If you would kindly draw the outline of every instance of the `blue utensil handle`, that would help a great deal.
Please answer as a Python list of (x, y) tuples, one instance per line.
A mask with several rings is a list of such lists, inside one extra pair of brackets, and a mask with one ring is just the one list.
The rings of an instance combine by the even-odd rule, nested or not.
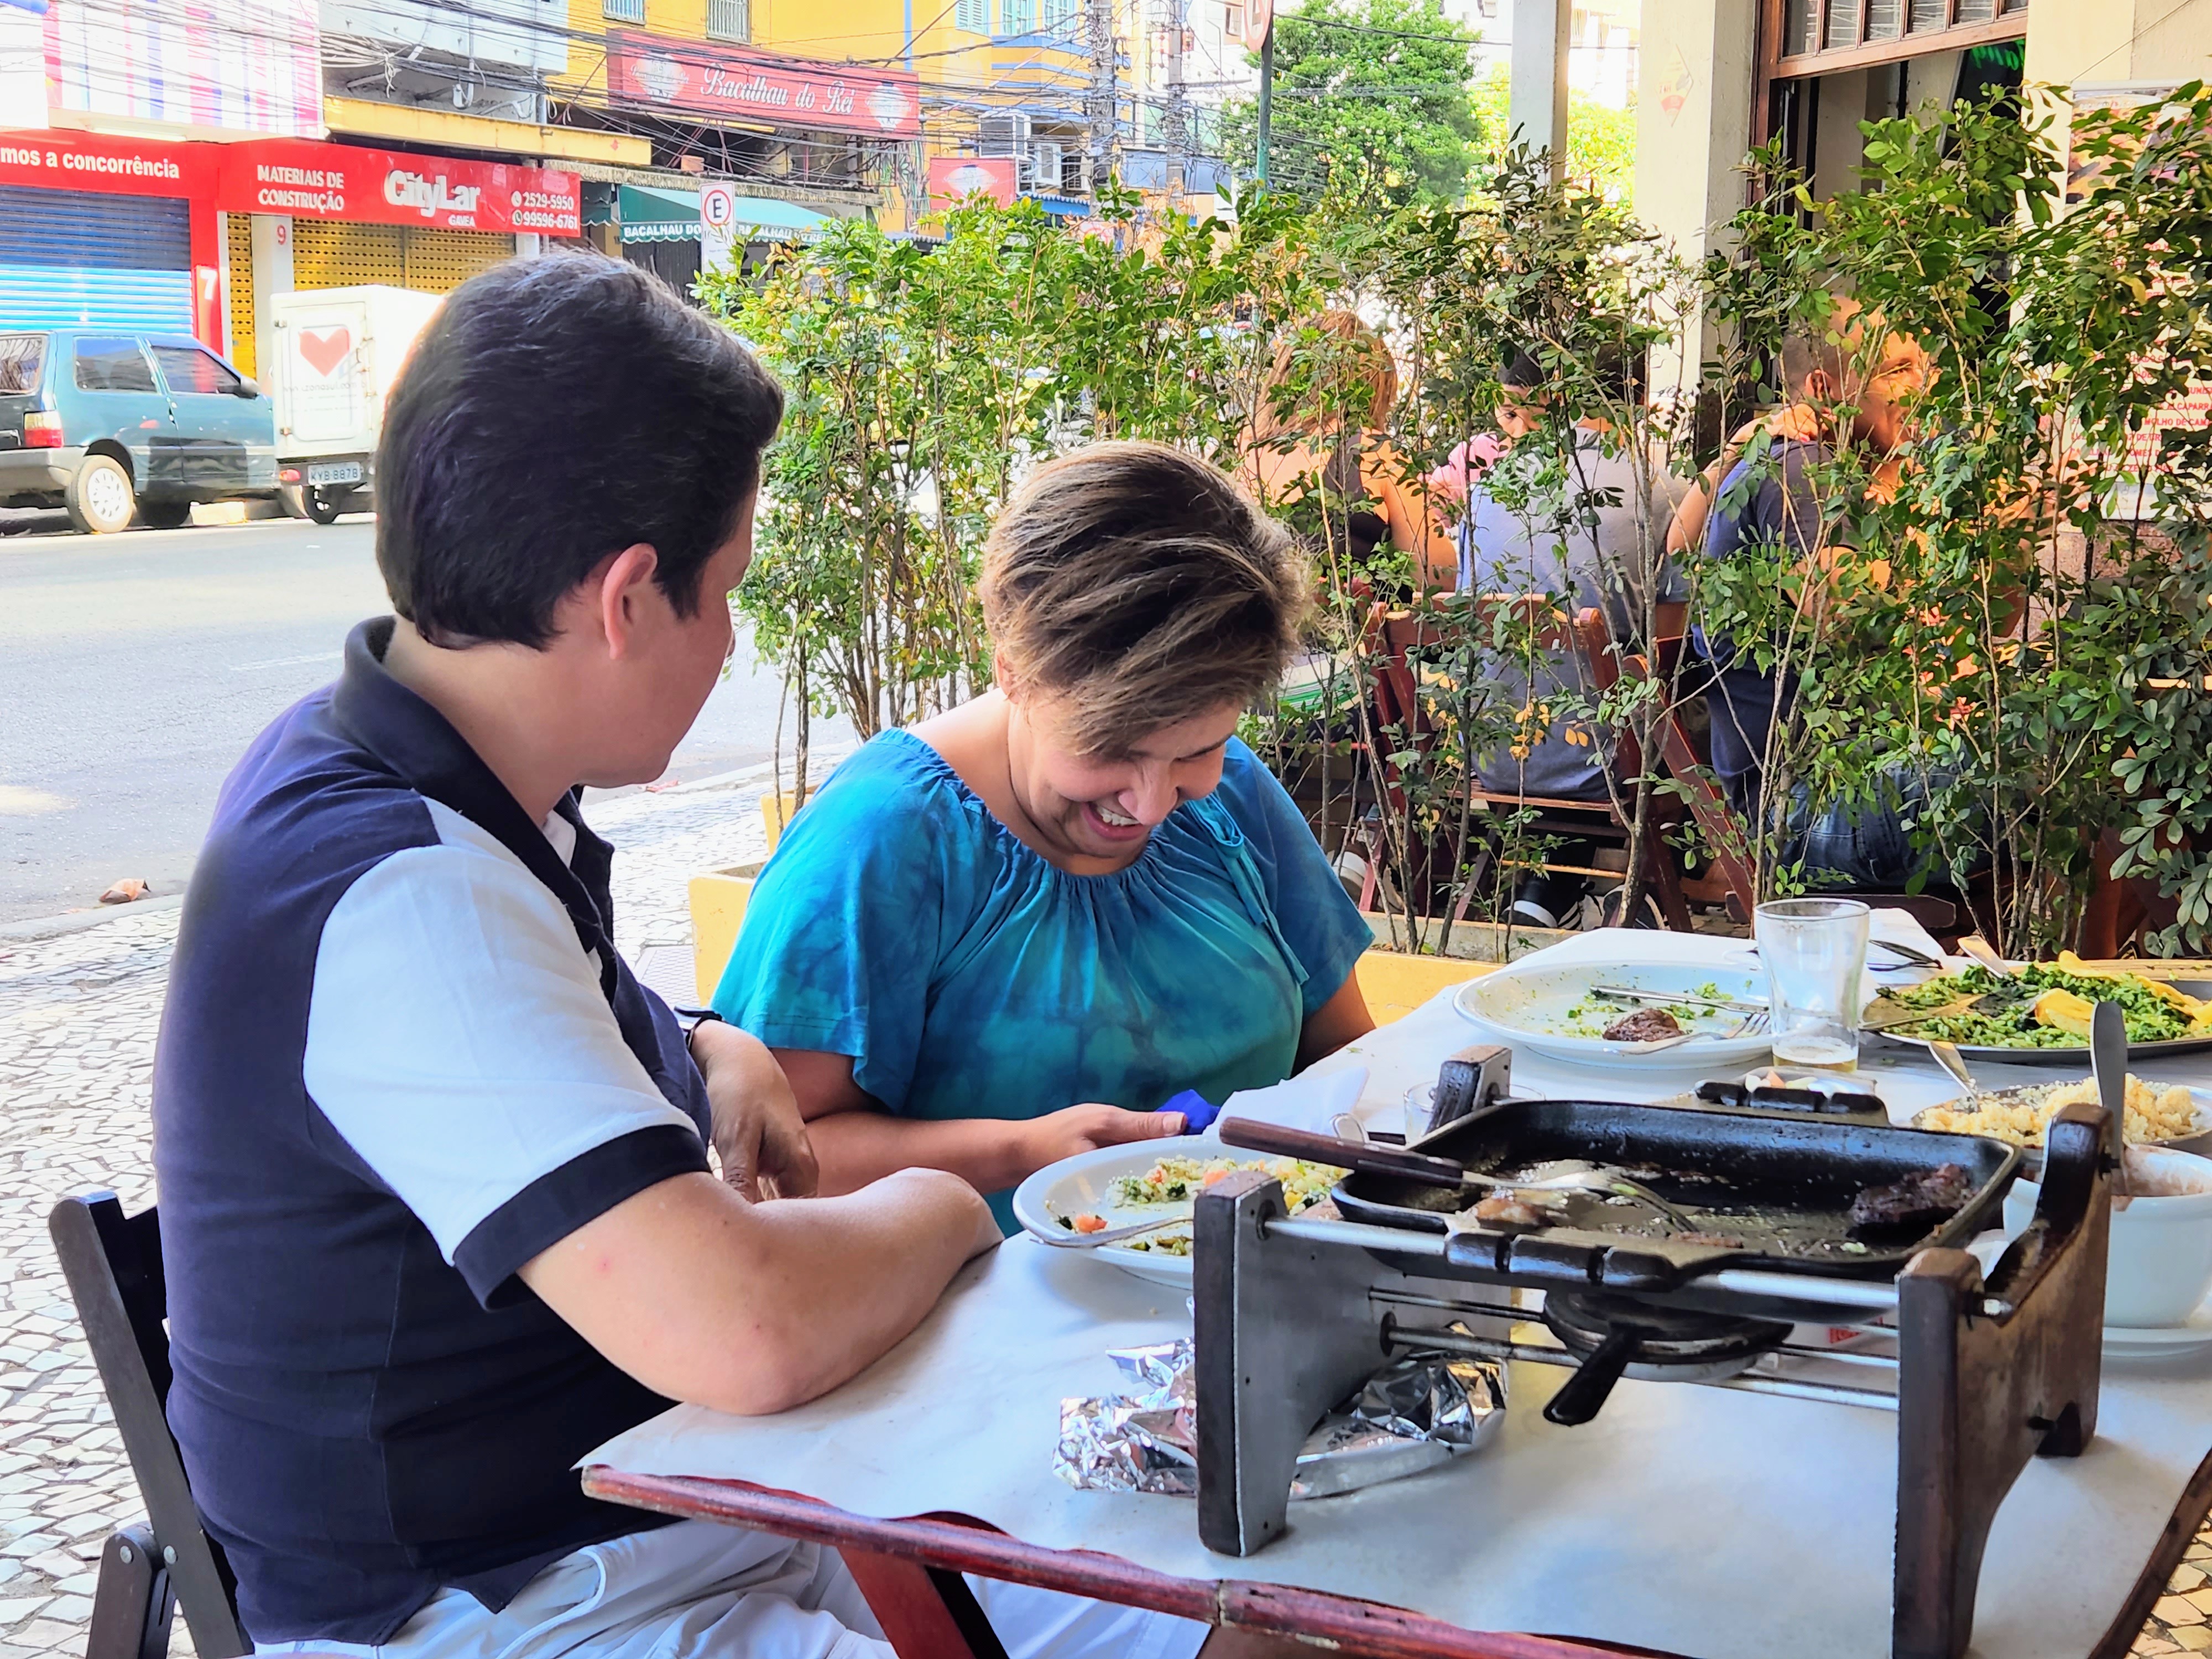
[(1195, 1091), (1184, 1090), (1173, 1097), (1157, 1109), (1164, 1112), (1171, 1111), (1182, 1113), (1186, 1118), (1185, 1133), (1198, 1133), (1211, 1127), (1222, 1108), (1211, 1103)]

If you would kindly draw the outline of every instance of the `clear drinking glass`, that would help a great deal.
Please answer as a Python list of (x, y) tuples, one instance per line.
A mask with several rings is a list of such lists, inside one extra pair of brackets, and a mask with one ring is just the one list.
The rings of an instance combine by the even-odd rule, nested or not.
[(1769, 983), (1772, 1053), (1777, 1063), (1848, 1073), (1856, 1069), (1862, 1009), (1861, 985), (1869, 937), (1870, 907), (1854, 899), (1814, 897), (1774, 901), (1757, 907), (1753, 931)]
[(1404, 1118), (1403, 1133), (1407, 1145), (1416, 1141), (1427, 1133), (1433, 1119), (1435, 1085), (1431, 1082), (1413, 1085), (1403, 1096)]

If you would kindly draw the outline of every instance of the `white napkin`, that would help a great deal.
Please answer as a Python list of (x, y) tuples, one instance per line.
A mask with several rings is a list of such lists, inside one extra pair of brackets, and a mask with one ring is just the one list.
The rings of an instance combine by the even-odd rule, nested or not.
[(1330, 1135), (1335, 1116), (1354, 1110), (1370, 1075), (1366, 1066), (1355, 1066), (1320, 1074), (1310, 1072), (1270, 1087), (1233, 1092), (1224, 1105), (1220, 1116), (1235, 1116)]

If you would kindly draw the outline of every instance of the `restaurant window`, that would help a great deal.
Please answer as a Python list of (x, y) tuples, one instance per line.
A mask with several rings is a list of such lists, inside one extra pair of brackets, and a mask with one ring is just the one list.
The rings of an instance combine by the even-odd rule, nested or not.
[(708, 0), (706, 32), (709, 38), (732, 42), (748, 42), (750, 39), (750, 0)]
[(2028, 0), (1785, 0), (1780, 39), (1768, 54), (1769, 72), (1784, 76), (1821, 74), (1838, 69), (1960, 48), (2025, 33)]
[(602, 16), (610, 21), (643, 24), (646, 21), (646, 0), (602, 0)]

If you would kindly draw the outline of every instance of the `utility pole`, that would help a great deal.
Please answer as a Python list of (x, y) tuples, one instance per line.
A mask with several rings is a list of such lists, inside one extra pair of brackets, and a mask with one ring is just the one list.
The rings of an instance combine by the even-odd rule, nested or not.
[(1189, 114), (1185, 83), (1185, 0), (1166, 0), (1169, 31), (1167, 127), (1167, 188), (1170, 212), (1181, 213), (1186, 189), (1189, 145)]
[(1118, 64), (1115, 33), (1115, 0), (1085, 0), (1086, 28), (1091, 59), (1091, 76), (1084, 100), (1087, 131), (1085, 167), (1088, 185), (1095, 198), (1113, 173), (1116, 132)]
[(1513, 0), (1509, 92), (1509, 143), (1549, 153), (1550, 175), (1555, 181), (1564, 176), (1567, 143), (1570, 0)]
[(1267, 10), (1260, 46), (1259, 84), (1256, 106), (1255, 178), (1262, 185), (1268, 182), (1272, 120), (1272, 87), (1274, 63), (1274, 42), (1271, 0), (1249, 0), (1255, 8), (1264, 6)]

